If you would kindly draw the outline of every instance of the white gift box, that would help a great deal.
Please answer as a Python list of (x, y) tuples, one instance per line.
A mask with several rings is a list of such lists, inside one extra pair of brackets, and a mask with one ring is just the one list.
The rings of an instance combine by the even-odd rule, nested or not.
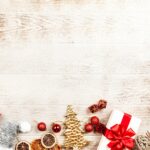
[[(113, 110), (111, 114), (108, 122), (106, 126), (107, 128), (108, 129), (109, 129), (113, 126), (117, 124), (120, 124), (123, 118), (124, 114), (123, 112), (117, 110)], [(139, 118), (132, 116), (131, 115), (131, 119), (130, 122), (128, 126), (128, 130), (129, 128), (133, 128), (132, 129), (136, 134), (140, 125), (141, 121)], [(109, 139), (108, 139), (103, 135), (101, 139), (98, 147), (97, 150), (109, 150), (111, 149), (107, 146), (110, 141)]]

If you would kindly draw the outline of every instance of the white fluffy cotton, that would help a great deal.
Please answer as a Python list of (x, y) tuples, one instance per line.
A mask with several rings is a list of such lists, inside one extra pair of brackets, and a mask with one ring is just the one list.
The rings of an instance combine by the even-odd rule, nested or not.
[(30, 132), (31, 130), (31, 124), (29, 122), (25, 121), (20, 121), (18, 124), (18, 128), (19, 132), (24, 133)]

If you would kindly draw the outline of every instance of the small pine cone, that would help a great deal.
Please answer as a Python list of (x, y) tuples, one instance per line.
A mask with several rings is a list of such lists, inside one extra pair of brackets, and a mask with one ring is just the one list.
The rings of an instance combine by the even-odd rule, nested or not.
[(107, 101), (105, 100), (99, 100), (98, 105), (98, 107), (100, 110), (106, 108), (107, 105)]
[(89, 109), (91, 113), (94, 113), (98, 111), (99, 109), (98, 105), (96, 104), (94, 104), (90, 106)]

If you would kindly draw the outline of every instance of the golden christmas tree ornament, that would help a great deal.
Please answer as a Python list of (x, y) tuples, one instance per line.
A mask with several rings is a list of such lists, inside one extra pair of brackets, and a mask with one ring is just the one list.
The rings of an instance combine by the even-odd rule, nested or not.
[(73, 150), (79, 150), (78, 147), (74, 146), (76, 147), (73, 147)]
[(65, 132), (64, 133), (65, 139), (64, 146), (66, 150), (75, 149), (81, 150), (81, 149), (87, 145), (88, 145), (88, 141), (85, 140), (83, 134), (84, 133), (81, 129), (80, 126), (81, 128), (80, 121), (77, 119), (76, 115), (77, 117), (77, 115), (73, 110), (71, 105), (68, 105), (66, 115), (66, 119), (64, 123), (65, 128)]

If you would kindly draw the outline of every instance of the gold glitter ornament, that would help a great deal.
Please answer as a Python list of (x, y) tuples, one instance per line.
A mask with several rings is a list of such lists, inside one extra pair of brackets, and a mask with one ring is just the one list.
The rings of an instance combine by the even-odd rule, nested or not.
[(69, 150), (70, 149), (76, 149), (80, 150), (88, 144), (88, 141), (85, 140), (83, 134), (83, 130), (81, 130), (80, 125), (81, 127), (80, 122), (77, 118), (76, 115), (77, 115), (73, 110), (70, 104), (67, 108), (66, 119), (64, 123), (66, 129), (64, 133), (65, 139), (64, 145), (65, 149)]

